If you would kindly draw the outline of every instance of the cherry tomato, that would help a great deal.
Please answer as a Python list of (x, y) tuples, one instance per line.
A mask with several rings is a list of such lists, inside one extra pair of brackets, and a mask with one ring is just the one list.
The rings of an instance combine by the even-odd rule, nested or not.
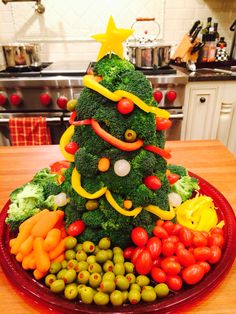
[(159, 226), (163, 226), (164, 222), (163, 220), (159, 219), (156, 221), (156, 225)]
[(180, 179), (180, 176), (177, 174), (172, 173), (168, 175), (167, 174), (167, 178), (168, 180), (170, 185), (174, 184), (176, 182)]
[(132, 230), (131, 234), (131, 238), (134, 244), (136, 244), (138, 246), (142, 246), (146, 245), (146, 244), (148, 240), (148, 235), (145, 229), (141, 227), (136, 227)]
[(221, 248), (217, 247), (219, 246), (214, 245), (210, 247), (211, 251), (211, 258), (209, 259), (208, 260), (209, 263), (212, 264), (216, 263), (220, 260), (222, 252), (221, 253)]
[(169, 235), (171, 235), (175, 225), (172, 221), (165, 221), (162, 227), (166, 230)]
[(182, 225), (181, 225), (177, 223), (173, 225), (175, 226), (174, 227), (172, 231), (172, 235), (177, 235), (178, 236), (181, 229), (183, 228)]
[(155, 267), (152, 267), (151, 272), (151, 276), (154, 281), (158, 283), (162, 283), (166, 281), (167, 277), (166, 273), (160, 268), (158, 267), (153, 266)]
[(54, 162), (54, 163), (50, 165), (50, 172), (53, 173), (60, 173), (61, 169), (66, 169), (70, 166), (70, 162), (65, 160), (61, 161)]
[(177, 243), (176, 244), (176, 249), (175, 253), (177, 254), (178, 250), (185, 249), (185, 245), (184, 247), (183, 243), (179, 242)]
[(161, 263), (162, 260), (160, 256), (159, 257), (153, 260), (153, 268), (155, 266), (156, 267), (160, 267)]
[(178, 262), (174, 261), (173, 261), (169, 259), (164, 258), (161, 263), (161, 267), (164, 271), (166, 274), (171, 275), (177, 275), (181, 270), (181, 266)]
[(143, 247), (136, 247), (133, 252), (131, 256), (131, 261), (134, 265), (135, 264), (139, 255), (144, 249)]
[(126, 98), (122, 98), (118, 103), (117, 107), (118, 111), (122, 114), (127, 114), (131, 113), (134, 109), (134, 104), (131, 100)]
[(161, 186), (161, 182), (159, 178), (153, 175), (149, 175), (151, 176), (147, 176), (143, 181), (146, 186), (150, 189), (152, 190), (156, 190), (160, 188)]
[(159, 226), (155, 226), (153, 229), (153, 234), (159, 238), (161, 239), (165, 239), (168, 238), (168, 234), (167, 232), (163, 227)]
[(138, 274), (145, 275), (146, 275), (151, 271), (153, 264), (151, 254), (148, 250), (144, 249), (143, 250), (138, 256), (135, 264), (135, 268)]
[(211, 229), (211, 234), (216, 234), (214, 233), (221, 234), (223, 237), (224, 234), (223, 229), (222, 229), (218, 227), (215, 227)]
[(78, 220), (69, 225), (68, 230), (68, 234), (72, 236), (77, 236), (82, 233), (85, 229), (85, 225), (84, 221), (80, 220)]
[(196, 259), (196, 260), (201, 261), (206, 261), (210, 259), (212, 255), (211, 253), (211, 249), (210, 248), (205, 246), (206, 247), (198, 247), (194, 249), (193, 253)]
[(209, 272), (211, 268), (210, 264), (205, 261), (200, 261), (196, 263), (198, 264), (203, 268), (204, 272), (204, 274), (208, 273)]
[(196, 261), (194, 256), (191, 252), (184, 248), (183, 249), (179, 249), (176, 253), (176, 254), (181, 265), (186, 267), (191, 265), (195, 263)]
[(200, 247), (207, 246), (208, 241), (206, 237), (200, 232), (195, 232), (193, 238), (193, 245), (196, 247)]
[(163, 243), (166, 242), (172, 242), (176, 244), (179, 243), (179, 238), (175, 235), (170, 235), (168, 238), (164, 239), (163, 238)]
[(124, 258), (130, 260), (134, 252), (135, 248), (136, 247), (128, 247), (124, 249), (123, 254)]
[(146, 249), (150, 252), (153, 259), (154, 259), (158, 258), (162, 251), (162, 245), (161, 240), (157, 237), (151, 237), (148, 241), (146, 247)]
[(217, 233), (213, 233), (209, 236), (208, 241), (209, 246), (215, 245), (221, 248), (222, 247), (224, 242), (224, 238), (222, 234)]
[(169, 129), (171, 127), (172, 123), (169, 119), (162, 118), (160, 117), (156, 117), (156, 130), (160, 131)]
[(70, 154), (75, 154), (75, 153), (78, 149), (79, 147), (77, 143), (75, 142), (72, 142), (68, 143), (65, 147), (65, 151)]
[(170, 241), (165, 241), (162, 246), (162, 252), (164, 256), (169, 257), (173, 255), (174, 255), (174, 254), (176, 250), (176, 244), (174, 242)]
[(193, 239), (193, 234), (191, 230), (185, 227), (183, 227), (179, 232), (179, 236), (180, 242), (182, 242), (185, 246), (186, 247), (190, 247), (192, 245)]
[(204, 271), (203, 267), (202, 267), (198, 264), (193, 264), (183, 269), (182, 273), (182, 277), (185, 282), (190, 285), (196, 284), (198, 282), (202, 279), (204, 275)]
[(182, 287), (183, 281), (182, 283), (182, 278), (178, 275), (168, 275), (166, 281), (167, 286), (168, 284), (169, 289), (173, 290), (174, 291), (179, 291)]

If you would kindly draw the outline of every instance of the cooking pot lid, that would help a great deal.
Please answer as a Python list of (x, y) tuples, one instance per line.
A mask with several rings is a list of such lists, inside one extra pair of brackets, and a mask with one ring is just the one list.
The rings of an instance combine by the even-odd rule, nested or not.
[(164, 47), (162, 48), (168, 47), (166, 48), (171, 48), (171, 45), (169, 44), (158, 42), (139, 43), (136, 43), (132, 42), (134, 43), (130, 43), (129, 42), (128, 47), (133, 48), (139, 48), (143, 49), (154, 48), (159, 48)]

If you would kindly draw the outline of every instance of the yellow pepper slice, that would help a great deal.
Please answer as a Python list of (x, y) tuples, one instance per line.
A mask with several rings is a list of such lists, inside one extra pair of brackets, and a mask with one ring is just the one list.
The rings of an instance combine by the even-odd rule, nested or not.
[(62, 154), (65, 159), (71, 162), (74, 162), (74, 155), (70, 154), (65, 151), (65, 146), (70, 142), (72, 135), (73, 137), (74, 131), (74, 126), (72, 125), (68, 127), (61, 137), (60, 142), (59, 144), (60, 148)]
[(163, 210), (159, 207), (155, 205), (149, 205), (145, 207), (144, 208), (144, 209), (154, 214), (160, 218), (161, 219), (166, 220), (170, 220), (174, 218), (175, 216), (175, 212), (173, 208), (171, 206), (170, 211), (164, 210)]
[(113, 93), (121, 98), (124, 97), (125, 97), (131, 100), (142, 110), (148, 113), (150, 112), (153, 113), (159, 117), (165, 118), (168, 119), (170, 115), (171, 114), (167, 111), (163, 109), (158, 108), (153, 106), (149, 106), (138, 97), (129, 92), (122, 90), (118, 90)]
[(93, 90), (99, 93), (105, 97), (115, 102), (119, 101), (122, 98), (116, 95), (100, 84), (95, 80), (93, 75), (85, 75), (83, 78), (83, 82), (84, 86), (85, 86), (92, 89)]
[(142, 208), (143, 207), (138, 207), (130, 211), (122, 208), (123, 207), (120, 207), (113, 197), (110, 191), (108, 189), (105, 194), (107, 200), (111, 206), (121, 214), (125, 216), (133, 216), (135, 217), (141, 212)]
[(71, 181), (72, 186), (75, 191), (81, 196), (88, 199), (95, 199), (100, 197), (106, 192), (107, 188), (108, 187), (104, 187), (94, 193), (90, 193), (85, 190), (81, 185), (81, 176), (78, 172), (76, 168), (74, 168), (72, 172)]

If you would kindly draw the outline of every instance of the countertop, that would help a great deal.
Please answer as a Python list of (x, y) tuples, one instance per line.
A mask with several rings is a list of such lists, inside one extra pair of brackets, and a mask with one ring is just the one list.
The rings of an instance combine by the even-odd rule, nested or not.
[[(236, 212), (236, 195), (235, 191), (236, 181), (236, 158), (218, 141), (169, 141), (166, 146), (172, 150), (172, 158), (169, 162), (180, 164), (197, 174), (209, 182), (222, 192)], [(57, 145), (49, 146), (8, 147), (0, 147), (0, 208), (2, 208), (9, 198), (9, 195), (11, 191), (30, 180), (35, 172), (40, 169), (47, 166), (55, 161), (63, 159)], [(211, 292), (206, 297), (191, 305), (181, 309), (181, 313), (208, 314), (218, 314), (235, 313), (236, 305), (235, 291), (236, 275), (236, 260), (229, 272), (222, 282)], [(47, 313), (46, 309), (37, 304), (25, 299), (21, 294), (12, 287), (1, 268), (0, 269), (0, 314), (26, 314)], [(55, 313), (51, 310), (50, 313)]]

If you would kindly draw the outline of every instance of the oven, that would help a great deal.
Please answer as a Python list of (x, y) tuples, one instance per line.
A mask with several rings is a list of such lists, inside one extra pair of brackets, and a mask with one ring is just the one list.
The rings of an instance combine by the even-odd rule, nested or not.
[[(58, 144), (61, 136), (67, 127), (70, 113), (65, 109), (67, 101), (71, 99), (77, 99), (83, 87), (82, 78), (90, 66), (88, 62), (60, 62), (56, 63), (43, 63), (41, 68), (37, 69), (32, 69), (28, 68), (15, 72), (0, 71), (0, 145), (11, 145), (9, 131), (9, 121), (10, 117), (41, 116), (45, 117), (47, 125), (50, 131), (53, 144)], [(183, 107), (185, 86), (188, 80), (187, 76), (181, 72), (170, 67), (164, 67), (166, 68), (149, 70), (146, 72), (142, 70), (150, 81), (154, 91), (161, 97), (158, 100), (159, 106), (169, 111), (171, 115), (172, 126), (166, 133), (167, 140), (177, 140), (181, 139), (181, 131), (183, 116)]]

